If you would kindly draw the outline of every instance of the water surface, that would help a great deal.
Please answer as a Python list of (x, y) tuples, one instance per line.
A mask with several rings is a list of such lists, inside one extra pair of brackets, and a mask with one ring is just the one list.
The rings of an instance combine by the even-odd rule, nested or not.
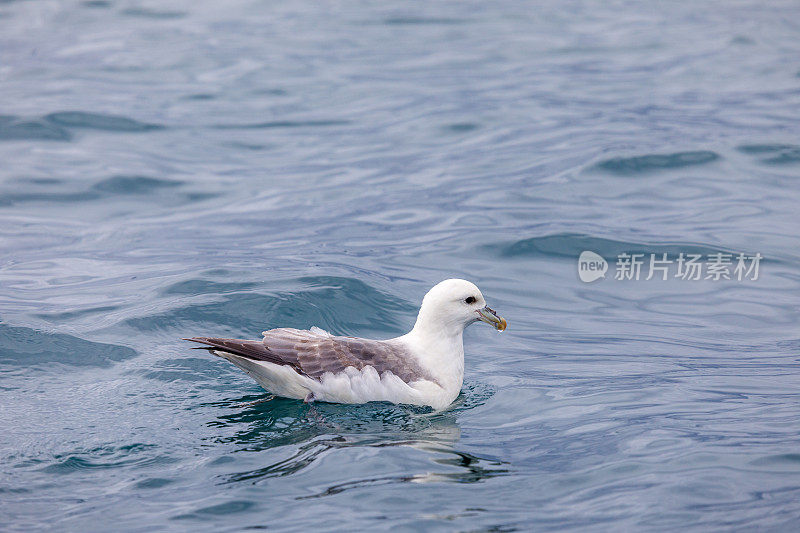
[[(800, 202), (800, 10), (795, 2), (548, 3), (326, 3), (192, 2), (41, 2), (0, 3), (0, 439), (0, 521), (7, 530), (131, 531), (276, 529), (587, 530), (793, 530), (800, 516), (800, 343), (798, 213)], [(195, 335), (255, 337), (270, 326), (319, 327), (341, 334), (386, 338), (406, 331), (427, 288), (454, 275), (473, 280), (510, 324), (502, 336), (478, 324), (466, 333), (467, 373), (461, 398), (445, 413), (385, 404), (341, 406), (273, 399), (238, 370), (178, 339)], [(612, 277), (585, 285), (577, 277), (577, 256), (587, 249), (612, 261), (619, 253), (760, 253), (765, 257), (757, 281), (616, 281)]]

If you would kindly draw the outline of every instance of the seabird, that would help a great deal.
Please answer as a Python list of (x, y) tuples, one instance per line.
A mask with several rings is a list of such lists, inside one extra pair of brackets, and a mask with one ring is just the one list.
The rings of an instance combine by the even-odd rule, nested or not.
[(487, 305), (479, 289), (471, 282), (460, 279), (448, 279), (434, 286), (424, 297), (413, 329), (405, 335), (387, 340), (375, 340), (333, 335), (317, 327), (306, 330), (281, 328), (264, 331), (262, 340), (249, 340), (203, 337), (183, 339), (204, 344), (203, 348), (229, 361), (243, 370), (268, 391), (278, 396), (297, 399), (338, 403), (363, 403), (373, 401), (385, 401), (444, 409), (456, 399), (462, 387), (464, 371), (463, 329), (476, 321), (483, 321), (503, 332), (507, 322)]

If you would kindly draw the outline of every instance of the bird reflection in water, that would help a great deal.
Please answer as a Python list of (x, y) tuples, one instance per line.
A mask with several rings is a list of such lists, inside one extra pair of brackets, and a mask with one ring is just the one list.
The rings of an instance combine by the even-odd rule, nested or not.
[[(280, 460), (257, 468), (232, 472), (221, 475), (222, 483), (259, 483), (269, 479), (297, 474), (329, 454), (355, 449), (372, 450), (371, 454), (403, 448), (412, 450), (405, 473), (377, 476), (361, 479), (352, 479), (358, 469), (350, 456), (343, 458), (341, 481), (299, 499), (323, 497), (359, 487), (399, 483), (472, 483), (509, 473), (509, 465), (499, 460), (481, 457), (456, 449), (461, 436), (461, 429), (457, 421), (459, 414), (483, 402), (492, 393), (472, 385), (448, 410), (436, 412), (426, 408), (379, 403), (356, 405), (320, 404), (308, 405), (297, 401), (261, 395), (252, 395), (218, 402), (214, 405), (232, 410), (220, 416), (208, 426), (236, 430), (231, 434), (214, 438), (215, 443), (234, 445), (234, 452), (264, 453), (271, 459), (278, 448), (291, 448), (291, 455), (287, 458), (284, 449)], [(396, 462), (397, 455), (388, 458)]]

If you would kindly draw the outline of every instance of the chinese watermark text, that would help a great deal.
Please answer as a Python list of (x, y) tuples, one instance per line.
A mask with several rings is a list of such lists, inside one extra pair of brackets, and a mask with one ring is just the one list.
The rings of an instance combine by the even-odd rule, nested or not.
[[(680, 252), (677, 256), (666, 253), (623, 253), (618, 254), (615, 264), (614, 280), (667, 280), (671, 278), (690, 281), (708, 280), (717, 281), (721, 280), (756, 281), (759, 276), (759, 266), (763, 257), (759, 252), (753, 255), (718, 252), (707, 254), (688, 253)], [(604, 277), (609, 265), (603, 257), (591, 251), (583, 251), (578, 260), (578, 273), (581, 280), (588, 283)]]

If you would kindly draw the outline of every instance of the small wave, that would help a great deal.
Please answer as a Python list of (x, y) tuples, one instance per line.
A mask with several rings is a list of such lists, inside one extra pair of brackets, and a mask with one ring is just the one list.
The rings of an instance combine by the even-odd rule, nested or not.
[(69, 474), (86, 470), (107, 469), (128, 466), (145, 466), (175, 462), (171, 458), (164, 456), (144, 453), (152, 450), (156, 446), (140, 443), (116, 447), (100, 447), (85, 451), (54, 456), (55, 462), (41, 468), (41, 471), (54, 474)]
[(147, 478), (137, 482), (135, 485), (137, 489), (155, 489), (163, 487), (170, 484), (174, 482), (174, 480), (163, 478)]
[(68, 141), (72, 139), (70, 132), (66, 129), (42, 119), (23, 119), (13, 116), (0, 116), (0, 140), (10, 141), (25, 140), (41, 140)]
[(42, 318), (51, 322), (63, 322), (77, 319), (88, 316), (100, 314), (105, 314), (120, 309), (120, 306), (98, 306), (100, 307), (95, 307), (57, 313), (40, 313), (33, 315), (38, 318)]
[(194, 519), (201, 520), (213, 516), (223, 516), (247, 511), (254, 507), (254, 502), (243, 500), (234, 500), (225, 503), (204, 507), (191, 512), (175, 516), (173, 519), (178, 520)]
[(54, 363), (71, 366), (84, 367), (108, 367), (117, 362), (132, 358), (137, 355), (136, 351), (128, 347), (89, 341), (61, 333), (46, 333), (23, 327), (16, 327), (0, 324), (0, 365), (5, 365), (43, 369)]
[(548, 257), (577, 259), (582, 251), (591, 250), (606, 258), (615, 257), (622, 253), (636, 254), (660, 254), (667, 253), (669, 257), (676, 256), (680, 253), (705, 255), (719, 253), (736, 253), (748, 251), (736, 251), (694, 243), (654, 243), (650, 244), (616, 240), (575, 233), (560, 233), (551, 235), (538, 236), (505, 243), (486, 245), (483, 248), (501, 257), (507, 258), (520, 257)]
[(99, 181), (90, 187), (80, 190), (62, 190), (66, 187), (75, 187), (75, 185), (57, 180), (14, 180), (26, 184), (26, 192), (17, 192), (20, 188), (0, 190), (0, 206), (7, 206), (29, 203), (62, 203), (67, 204), (79, 202), (89, 202), (116, 196), (122, 197), (127, 195), (138, 196), (160, 194), (150, 197), (153, 201), (166, 200), (176, 201), (181, 200), (189, 202), (206, 199), (210, 196), (205, 193), (194, 193), (177, 190), (184, 182), (146, 176), (126, 175), (116, 175)]
[(445, 126), (445, 130), (449, 131), (453, 133), (464, 133), (468, 132), (473, 131), (479, 128), (479, 125), (474, 123), (453, 123)]
[(166, 295), (175, 294), (188, 294), (192, 295), (209, 294), (222, 294), (247, 291), (256, 287), (256, 283), (242, 282), (217, 282), (204, 279), (192, 279), (180, 282), (171, 285), (162, 290), (162, 294)]
[[(126, 324), (141, 331), (175, 329), (176, 335), (213, 334), (256, 336), (266, 329), (281, 327), (307, 328), (317, 326), (336, 334), (357, 334), (380, 327), (380, 331), (389, 335), (404, 333), (412, 320), (401, 321), (402, 315), (411, 316), (416, 308), (355, 278), (316, 276), (295, 279), (302, 287), (296, 290), (269, 294), (247, 291), (232, 293), (224, 289), (226, 285), (217, 286), (220, 300), (209, 303), (192, 303), (161, 314), (129, 319)], [(200, 291), (194, 294), (215, 294), (206, 290), (214, 287), (200, 279), (190, 281)]]
[(161, 179), (145, 176), (138, 176), (118, 175), (103, 180), (95, 184), (92, 189), (96, 191), (119, 194), (143, 194), (155, 192), (160, 189), (181, 186), (182, 182), (171, 180)]
[(297, 128), (324, 127), (344, 125), (350, 124), (350, 121), (344, 120), (306, 120), (304, 121), (272, 121), (256, 123), (238, 124), (225, 124), (213, 126), (217, 129), (261, 129), (284, 128)]
[(178, 11), (161, 11), (140, 7), (136, 8), (130, 8), (122, 10), (121, 14), (132, 17), (151, 19), (177, 19), (186, 17), (187, 13)]
[(53, 113), (46, 115), (43, 120), (55, 125), (65, 127), (92, 129), (108, 131), (129, 132), (142, 132), (163, 129), (162, 125), (141, 122), (124, 116), (102, 114), (77, 111), (66, 111)]
[(0, 194), (0, 206), (9, 206), (27, 203), (63, 203), (68, 204), (78, 202), (90, 201), (99, 199), (101, 195), (90, 191), (70, 192), (46, 192), (13, 193)]
[(740, 152), (750, 155), (761, 156), (760, 162), (764, 164), (773, 165), (780, 165), (791, 164), (800, 162), (800, 146), (789, 144), (750, 144), (746, 145), (742, 145), (737, 148)]
[(387, 18), (382, 22), (386, 25), (449, 25), (462, 24), (469, 21), (467, 19), (451, 18), (418, 17), (409, 16), (398, 16)]
[(770, 455), (753, 460), (749, 463), (755, 466), (768, 467), (774, 467), (778, 469), (782, 472), (788, 470), (796, 472), (800, 467), (800, 453), (786, 453), (784, 454)]
[(640, 174), (661, 170), (675, 169), (706, 164), (721, 159), (717, 153), (710, 151), (689, 151), (669, 154), (652, 154), (629, 157), (616, 157), (599, 162), (595, 165), (597, 169), (615, 174), (624, 176)]

